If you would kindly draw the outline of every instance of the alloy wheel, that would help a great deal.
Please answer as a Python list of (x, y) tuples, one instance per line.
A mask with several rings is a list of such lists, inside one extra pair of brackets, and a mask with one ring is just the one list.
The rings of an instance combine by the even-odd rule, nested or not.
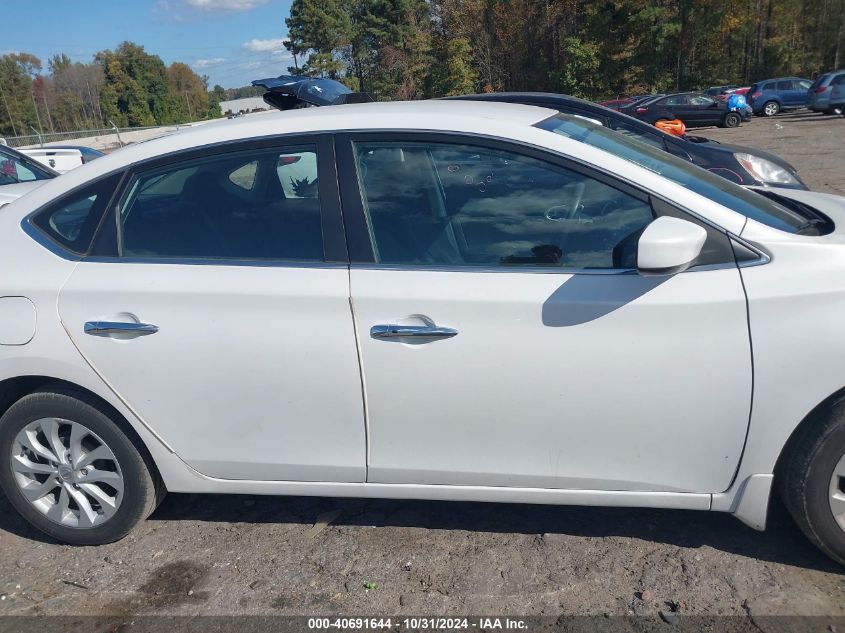
[(778, 104), (774, 102), (769, 102), (764, 107), (764, 111), (767, 116), (774, 116), (779, 112), (779, 108)]
[(12, 444), (11, 467), (16, 484), (23, 497), (37, 510), (50, 520), (60, 525), (75, 528), (90, 528), (103, 524), (114, 516), (123, 498), (124, 478), (115, 454), (100, 437), (80, 423), (56, 418), (43, 418), (30, 423), (17, 434)]
[(831, 511), (838, 525), (845, 531), (845, 455), (843, 455), (838, 462), (833, 471), (830, 482), (829, 491), (829, 503)]

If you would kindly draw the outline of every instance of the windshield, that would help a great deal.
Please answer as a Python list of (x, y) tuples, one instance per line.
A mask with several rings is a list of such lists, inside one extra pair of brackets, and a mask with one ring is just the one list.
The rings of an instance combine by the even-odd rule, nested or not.
[(5, 185), (53, 178), (54, 174), (46, 170), (33, 160), (6, 147), (0, 146), (0, 185)]
[(743, 188), (717, 175), (634, 139), (581, 119), (559, 114), (539, 123), (535, 126), (603, 150), (643, 167), (722, 205), (766, 225), (786, 232), (797, 233), (807, 228), (807, 218), (752, 191)]

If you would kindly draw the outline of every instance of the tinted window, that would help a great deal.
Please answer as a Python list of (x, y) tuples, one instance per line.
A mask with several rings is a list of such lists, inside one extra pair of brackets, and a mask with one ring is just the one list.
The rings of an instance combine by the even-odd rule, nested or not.
[(831, 85), (838, 85), (845, 84), (845, 74), (841, 74), (843, 75), (839, 75), (832, 80)]
[(687, 95), (675, 95), (666, 98), (660, 103), (661, 105), (674, 106), (684, 105), (688, 103)]
[(364, 143), (355, 145), (359, 178), (378, 263), (466, 266), (549, 266), (569, 268), (631, 268), (636, 266), (636, 242), (641, 231), (654, 217), (648, 204), (590, 177), (521, 155), (473, 146), (430, 143)]
[(794, 233), (804, 226), (806, 218), (754, 192), (729, 182), (725, 179), (675, 157), (666, 152), (659, 151), (602, 127), (593, 125), (585, 121), (561, 115), (539, 122), (536, 126), (601, 149), (652, 171), (726, 207), (753, 219), (778, 229)]
[[(323, 259), (316, 148), (308, 146), (281, 151), (277, 149), (230, 153), (181, 163), (139, 174), (131, 184), (120, 211), (123, 256), (299, 260), (314, 261)], [(295, 174), (287, 170), (294, 165), (302, 165)]]
[(67, 195), (33, 216), (32, 223), (61, 245), (78, 254), (83, 254), (87, 252), (109, 202), (119, 182), (121, 174), (115, 174)]
[(766, 91), (775, 90), (775, 82), (770, 82), (763, 84), (762, 89), (762, 90)]
[(788, 80), (777, 81), (776, 88), (779, 91), (793, 90), (793, 82)]

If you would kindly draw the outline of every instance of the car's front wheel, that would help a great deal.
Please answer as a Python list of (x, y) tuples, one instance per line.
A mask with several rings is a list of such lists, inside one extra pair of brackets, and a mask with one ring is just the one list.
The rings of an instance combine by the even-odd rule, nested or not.
[(824, 552), (840, 563), (845, 564), (845, 402), (839, 402), (813, 414), (814, 418), (799, 433), (792, 441), (778, 474), (781, 493), (788, 510), (807, 537)]
[(739, 127), (741, 123), (741, 117), (738, 113), (734, 112), (730, 112), (723, 118), (723, 127), (732, 128)]
[(778, 114), (781, 109), (779, 104), (775, 101), (770, 101), (765, 103), (762, 111), (765, 116), (773, 116)]
[(0, 418), (0, 484), (12, 506), (37, 529), (63, 542), (78, 545), (104, 544), (120, 539), (154, 510), (162, 495), (163, 489), (153, 469), (142, 456), (142, 448), (115, 421), (116, 415), (87, 394), (58, 386), (24, 396)]

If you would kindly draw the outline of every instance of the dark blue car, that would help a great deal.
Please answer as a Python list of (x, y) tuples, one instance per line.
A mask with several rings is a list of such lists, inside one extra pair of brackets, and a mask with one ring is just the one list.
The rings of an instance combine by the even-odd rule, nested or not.
[(782, 77), (756, 82), (747, 93), (747, 101), (756, 115), (773, 116), (783, 111), (807, 107), (808, 101), (808, 90), (812, 84), (811, 80), (798, 77)]

